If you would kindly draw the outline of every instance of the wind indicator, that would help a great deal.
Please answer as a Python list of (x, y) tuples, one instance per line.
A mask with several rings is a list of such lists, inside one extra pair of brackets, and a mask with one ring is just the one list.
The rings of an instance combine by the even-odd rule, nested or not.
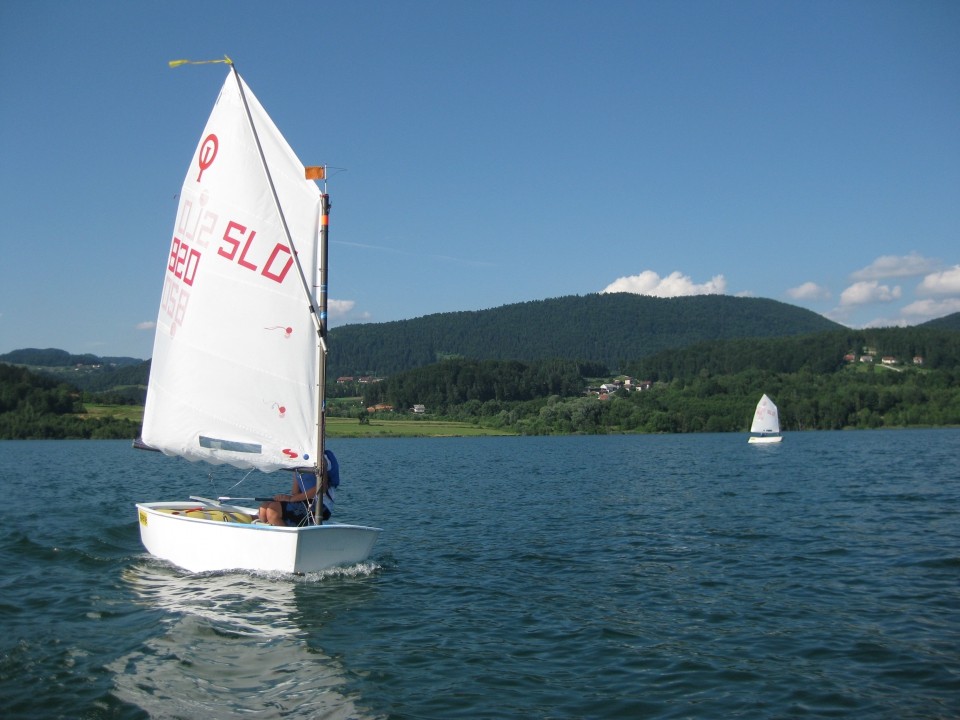
[(232, 66), (234, 64), (232, 60), (229, 56), (225, 55), (222, 59), (195, 61), (187, 59), (181, 59), (169, 61), (168, 64), (170, 68), (175, 68), (184, 65), (213, 64), (220, 63), (228, 64)]

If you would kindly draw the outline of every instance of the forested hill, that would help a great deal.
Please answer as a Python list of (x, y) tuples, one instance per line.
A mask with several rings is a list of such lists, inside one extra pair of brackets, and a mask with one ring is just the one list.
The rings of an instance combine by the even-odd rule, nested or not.
[(960, 311), (947, 316), (935, 319), (919, 325), (919, 327), (923, 327), (939, 329), (954, 330), (960, 330)]
[(102, 357), (89, 354), (75, 355), (60, 349), (50, 348), (45, 349), (25, 348), (0, 355), (0, 363), (21, 367), (48, 376), (82, 391), (97, 393), (114, 393), (113, 402), (143, 402), (151, 362), (129, 357)]
[(71, 354), (61, 349), (49, 348), (45, 349), (25, 348), (0, 355), (0, 362), (16, 365), (44, 367), (65, 367), (107, 365), (116, 367), (133, 366), (143, 363), (142, 359), (127, 357), (102, 357), (90, 354), (77, 355)]
[(330, 330), (329, 375), (386, 375), (431, 364), (454, 355), (477, 360), (511, 360), (532, 361), (553, 358), (595, 361), (614, 369), (661, 351), (685, 347), (709, 340), (791, 336), (845, 328), (811, 311), (769, 299), (709, 295), (664, 299), (625, 293), (565, 297), (514, 304), (486, 310), (436, 314), (403, 321), (342, 326)]
[(626, 366), (623, 370), (632, 375), (659, 382), (737, 374), (751, 371), (788, 374), (796, 373), (831, 374), (850, 364), (862, 364), (866, 356), (871, 363), (883, 364), (885, 357), (899, 370), (915, 365), (929, 371), (938, 370), (957, 372), (960, 368), (960, 332), (927, 325), (922, 326), (830, 331), (813, 335), (776, 338), (749, 338), (699, 343), (688, 347), (643, 358)]

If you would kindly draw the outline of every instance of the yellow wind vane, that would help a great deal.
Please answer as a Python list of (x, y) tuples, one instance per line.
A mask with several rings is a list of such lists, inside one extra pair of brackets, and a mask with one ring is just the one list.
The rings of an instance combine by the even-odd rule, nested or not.
[(222, 63), (230, 65), (233, 65), (233, 61), (226, 54), (222, 59), (195, 61), (187, 59), (183, 59), (173, 60), (168, 62), (169, 67), (173, 68), (185, 65), (210, 64), (215, 63)]

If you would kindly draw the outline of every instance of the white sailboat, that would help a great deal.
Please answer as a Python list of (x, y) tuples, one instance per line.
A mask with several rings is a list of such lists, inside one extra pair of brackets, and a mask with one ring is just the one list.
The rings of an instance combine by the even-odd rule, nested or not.
[(780, 428), (778, 408), (765, 393), (758, 403), (750, 430), (752, 434), (749, 438), (748, 443), (760, 443), (764, 444), (781, 442)]
[[(182, 187), (159, 309), (141, 443), (171, 456), (268, 472), (300, 469), (315, 472), (325, 490), (325, 415), (328, 197), (324, 169), (304, 167), (228, 58), (230, 69), (192, 159)], [(305, 527), (285, 527), (256, 523), (257, 508), (232, 503), (262, 498), (192, 498), (188, 500), (137, 503), (141, 539), (148, 552), (192, 572), (239, 569), (301, 573), (365, 561), (381, 529), (322, 521), (315, 506)], [(280, 473), (278, 492), (291, 485), (287, 473)], [(323, 193), (314, 180), (324, 180)]]

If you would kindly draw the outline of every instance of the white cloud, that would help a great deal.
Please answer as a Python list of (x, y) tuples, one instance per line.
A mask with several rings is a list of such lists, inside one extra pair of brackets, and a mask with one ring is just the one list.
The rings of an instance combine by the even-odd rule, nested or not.
[(897, 256), (889, 255), (879, 257), (866, 267), (851, 274), (851, 279), (857, 281), (868, 281), (896, 277), (908, 277), (919, 276), (933, 271), (938, 264), (935, 260), (928, 259), (914, 252), (904, 256)]
[(137, 330), (151, 330), (155, 329), (156, 325), (156, 321), (145, 321), (139, 323), (135, 326)]
[(802, 300), (809, 301), (826, 299), (830, 297), (829, 291), (813, 282), (805, 282), (799, 286), (787, 290), (787, 295), (795, 300)]
[(897, 327), (904, 327), (908, 326), (907, 320), (902, 318), (895, 319), (881, 318), (876, 318), (862, 325), (863, 328), (874, 328)]
[(960, 265), (956, 265), (945, 271), (932, 273), (927, 275), (920, 284), (917, 289), (921, 294), (940, 295), (960, 295)]
[(350, 312), (355, 308), (355, 301), (351, 300), (344, 300), (328, 299), (327, 306), (328, 315), (331, 320), (341, 318), (350, 314)]
[(352, 300), (342, 300), (328, 299), (328, 321), (331, 326), (338, 325), (367, 322), (372, 319), (370, 312), (366, 311), (361, 312), (356, 309), (356, 302)]
[(646, 270), (637, 275), (622, 277), (617, 279), (605, 288), (601, 293), (625, 292), (664, 298), (710, 294), (724, 294), (726, 287), (726, 281), (723, 275), (714, 276), (710, 281), (702, 284), (695, 284), (689, 276), (683, 275), (677, 270), (668, 276), (661, 278), (655, 271)]
[(886, 285), (881, 285), (875, 281), (855, 283), (847, 288), (841, 293), (840, 302), (841, 306), (861, 305), (876, 302), (891, 302), (900, 298), (902, 293), (900, 286), (890, 287)]
[(957, 312), (960, 312), (960, 298), (948, 298), (950, 299), (936, 300), (928, 299), (915, 301), (904, 307), (901, 312), (905, 316), (909, 316), (914, 323), (918, 323), (937, 318)]

